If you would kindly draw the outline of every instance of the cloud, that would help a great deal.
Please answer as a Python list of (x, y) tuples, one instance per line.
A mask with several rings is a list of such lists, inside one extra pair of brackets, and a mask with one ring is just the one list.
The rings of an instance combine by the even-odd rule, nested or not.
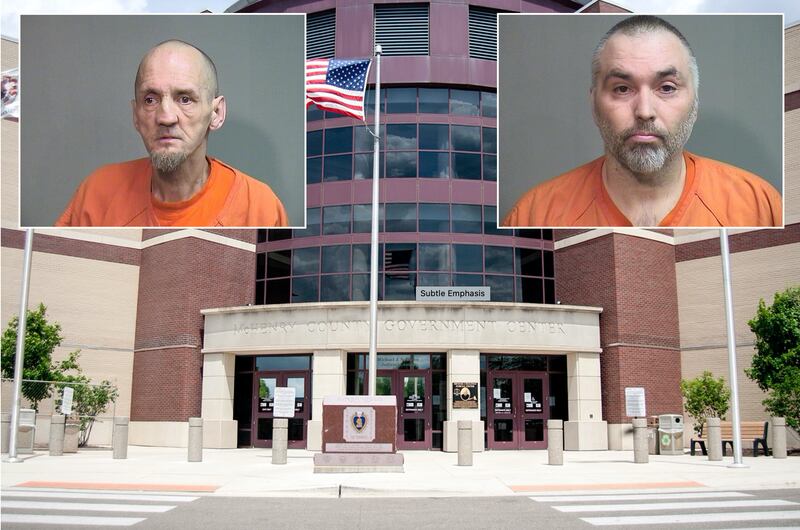
[(147, 5), (147, 0), (82, 0), (78, 3), (74, 0), (5, 0), (3, 4), (2, 21), (2, 35), (18, 39), (20, 31), (20, 14), (113, 14), (136, 13), (145, 12)]

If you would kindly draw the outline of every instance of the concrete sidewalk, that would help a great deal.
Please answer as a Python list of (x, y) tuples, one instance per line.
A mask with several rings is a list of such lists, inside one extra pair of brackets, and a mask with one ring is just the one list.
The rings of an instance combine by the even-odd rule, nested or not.
[(473, 467), (457, 467), (457, 454), (427, 451), (405, 451), (405, 473), (315, 474), (313, 470), (313, 451), (289, 450), (287, 465), (272, 465), (270, 449), (204, 450), (202, 463), (188, 463), (186, 448), (165, 448), (130, 446), (126, 460), (113, 460), (111, 450), (88, 449), (60, 457), (51, 457), (45, 451), (26, 456), (23, 463), (2, 463), (2, 488), (19, 487), (177, 491), (233, 496), (333, 497), (372, 496), (491, 496), (596, 491), (607, 492), (641, 490), (659, 491), (674, 490), (800, 488), (800, 457), (777, 460), (771, 457), (745, 457), (743, 470), (731, 468), (732, 458), (727, 456), (722, 462), (709, 462), (705, 456), (650, 456), (649, 464), (633, 464), (633, 451), (564, 452), (564, 466), (547, 466), (547, 451), (494, 451), (475, 454)]

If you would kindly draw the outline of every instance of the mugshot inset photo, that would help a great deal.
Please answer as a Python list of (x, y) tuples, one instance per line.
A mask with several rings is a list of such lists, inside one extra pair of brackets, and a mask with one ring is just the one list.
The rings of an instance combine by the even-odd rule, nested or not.
[(23, 15), (21, 21), (21, 80), (26, 94), (21, 103), (20, 156), (20, 227), (113, 227), (303, 227), (305, 223), (305, 142), (304, 59), (305, 21), (304, 15), (200, 15), (59, 16), (55, 15)]
[(580, 15), (499, 15), (498, 19), (499, 48), (498, 85), (498, 216), (503, 227), (783, 227), (783, 15)]

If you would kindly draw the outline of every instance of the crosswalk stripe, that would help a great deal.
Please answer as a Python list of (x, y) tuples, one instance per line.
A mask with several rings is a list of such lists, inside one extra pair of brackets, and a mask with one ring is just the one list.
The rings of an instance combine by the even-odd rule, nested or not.
[(13, 497), (40, 498), (81, 499), (104, 500), (124, 500), (187, 503), (199, 499), (199, 497), (193, 496), (140, 494), (98, 493), (92, 493), (65, 491), (40, 491), (32, 489), (18, 490), (3, 490), (0, 494), (2, 498)]
[(66, 525), (101, 526), (131, 526), (136, 524), (145, 520), (144, 518), (122, 517), (100, 517), (78, 516), (52, 515), (24, 514), (13, 514), (3, 513), (0, 517), (0, 522), (4, 523), (43, 524)]
[(751, 494), (740, 492), (688, 492), (686, 493), (660, 493), (632, 494), (604, 495), (553, 495), (529, 497), (531, 499), (538, 502), (548, 502), (552, 503), (559, 502), (602, 501), (652, 500), (667, 500), (690, 499), (717, 498), (751, 497)]
[(797, 505), (796, 502), (784, 500), (759, 500), (715, 501), (695, 502), (640, 503), (636, 504), (597, 504), (581, 505), (551, 506), (557, 510), (563, 512), (603, 512), (648, 511), (678, 509), (683, 510), (713, 508), (753, 508)]
[(163, 513), (174, 509), (175, 505), (155, 505), (133, 504), (97, 503), (83, 503), (24, 501), (11, 500), (4, 501), (2, 505), (4, 509), (27, 509), (50, 510), (79, 511), (124, 512)]
[(611, 517), (586, 517), (581, 520), (596, 526), (639, 525), (690, 524), (717, 522), (746, 521), (767, 521), (800, 519), (800, 511), (789, 511), (714, 513), (703, 513), (660, 515), (627, 516)]

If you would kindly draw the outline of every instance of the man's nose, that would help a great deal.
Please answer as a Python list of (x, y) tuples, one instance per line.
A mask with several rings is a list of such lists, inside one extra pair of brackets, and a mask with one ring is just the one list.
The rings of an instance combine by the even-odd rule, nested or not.
[(637, 119), (644, 121), (649, 121), (655, 118), (655, 104), (654, 97), (647, 89), (639, 92), (636, 98), (634, 111)]
[(177, 113), (173, 102), (168, 98), (163, 98), (158, 107), (156, 114), (156, 118), (159, 125), (166, 126), (174, 125), (178, 119)]

